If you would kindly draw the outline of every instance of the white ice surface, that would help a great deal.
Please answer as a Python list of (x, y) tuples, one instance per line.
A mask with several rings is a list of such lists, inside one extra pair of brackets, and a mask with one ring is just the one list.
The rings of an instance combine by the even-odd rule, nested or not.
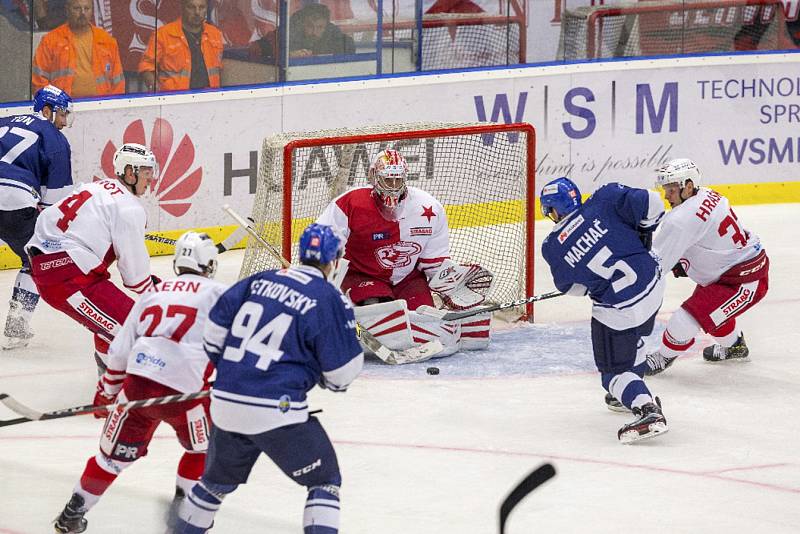
[[(751, 363), (706, 364), (696, 351), (680, 359), (668, 372), (649, 380), (650, 388), (662, 399), (671, 432), (657, 439), (630, 446), (619, 445), (615, 431), (632, 416), (608, 411), (590, 353), (588, 300), (564, 297), (537, 304), (537, 323), (499, 331), (490, 350), (415, 365), (390, 367), (371, 361), (347, 394), (312, 391), (310, 406), (324, 409), (321, 419), (336, 446), (343, 475), (341, 533), (398, 533), (484, 534), (497, 532), (497, 510), (503, 497), (517, 481), (545, 460), (555, 464), (558, 476), (524, 500), (510, 517), (507, 533), (616, 533), (623, 532), (800, 533), (800, 333), (800, 296), (795, 278), (800, 268), (795, 226), (800, 204), (736, 208), (741, 219), (761, 236), (771, 260), (771, 290), (763, 302), (740, 319), (751, 351)], [(0, 428), (0, 534), (45, 533), (68, 498), (88, 458), (96, 453), (101, 423), (88, 416)], [(89, 333), (43, 303), (33, 319), (37, 334), (28, 349), (0, 352), (0, 390), (42, 411), (91, 402), (96, 376)], [(123, 473), (88, 516), (90, 533), (160, 533), (162, 516), (171, 497), (180, 448), (167, 428), (159, 429), (148, 456)], [(226, 499), (216, 521), (215, 533), (300, 533), (305, 492), (262, 457), (247, 484)], [(658, 330), (693, 287), (688, 281), (670, 279)], [(238, 273), (241, 251), (221, 255), (220, 280), (232, 282)], [(549, 272), (539, 260), (536, 275), (537, 293), (553, 290)], [(153, 258), (154, 273), (170, 276), (170, 258)], [(15, 272), (0, 271), (1, 291), (9, 295)], [(442, 374), (429, 377), (424, 369), (436, 364)], [(537, 223), (538, 242), (551, 226)], [(0, 405), (0, 420), (14, 415)]]

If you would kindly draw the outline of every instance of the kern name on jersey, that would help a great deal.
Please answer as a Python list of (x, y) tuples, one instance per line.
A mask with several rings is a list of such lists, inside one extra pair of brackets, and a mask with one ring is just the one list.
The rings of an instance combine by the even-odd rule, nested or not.
[(655, 236), (653, 246), (654, 250), (663, 260), (665, 269), (671, 268), (680, 261), (690, 279), (702, 286), (707, 286), (717, 281), (721, 275), (735, 265), (755, 257), (762, 249), (759, 237), (742, 226), (731, 208), (727, 198), (710, 189), (701, 187), (697, 194), (686, 200), (669, 212)]
[(328, 282), (316, 267), (298, 266), (283, 270), (261, 272), (240, 281), (223, 294), (210, 312), (204, 335), (205, 350), (217, 369), (217, 376), (212, 393), (211, 415), (215, 425), (227, 431), (254, 434), (308, 420), (306, 393), (323, 380), (329, 389), (344, 390), (360, 371), (363, 363), (363, 354), (355, 333), (356, 324), (352, 308), (340, 291)]
[(449, 238), (446, 214), (441, 204), (427, 192), (414, 187), (408, 187), (408, 195), (401, 203), (399, 221), (388, 221), (382, 216), (371, 195), (372, 188), (368, 186), (351, 190), (335, 199), (318, 218), (317, 223), (333, 226), (346, 242), (345, 258), (350, 261), (350, 269), (390, 283), (395, 285), (406, 277), (417, 267), (421, 269), (438, 268), (444, 259), (449, 258)]
[(136, 196), (116, 179), (105, 179), (97, 182), (83, 184), (70, 196), (43, 211), (38, 218), (34, 235), (27, 246), (34, 246), (45, 253), (66, 252), (84, 274), (98, 267), (106, 268), (118, 258), (118, 269), (125, 287), (137, 293), (142, 293), (151, 287), (149, 256), (144, 243), (144, 235), (146, 223), (146, 213)]
[(228, 286), (202, 276), (191, 274), (183, 274), (178, 277), (163, 281), (142, 296), (136, 303), (122, 329), (116, 336), (109, 349), (109, 369), (144, 377), (181, 392), (193, 392), (201, 389), (208, 374), (209, 361), (203, 348), (203, 331), (210, 309)]
[(663, 283), (660, 266), (654, 256), (641, 244), (638, 229), (654, 228), (664, 214), (663, 202), (657, 193), (613, 183), (601, 187), (577, 210), (558, 223), (542, 245), (542, 253), (550, 267), (558, 291), (567, 292), (575, 284), (585, 285), (593, 302), (593, 318), (614, 329), (621, 330), (638, 326), (659, 309), (663, 297), (659, 285)]
[(48, 120), (38, 115), (20, 115), (9, 117), (0, 117), (0, 184), (0, 210), (8, 211), (26, 208), (42, 204), (46, 206), (57, 202), (72, 190), (71, 161), (71, 149), (66, 137)]

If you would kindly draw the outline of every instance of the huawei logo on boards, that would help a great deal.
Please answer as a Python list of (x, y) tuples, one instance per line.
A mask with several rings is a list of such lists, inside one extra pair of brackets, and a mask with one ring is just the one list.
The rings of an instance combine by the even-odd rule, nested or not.
[[(143, 121), (139, 119), (130, 123), (125, 130), (120, 144), (129, 142), (142, 144), (150, 148), (154, 153), (160, 169), (159, 179), (151, 185), (151, 191), (157, 200), (159, 207), (174, 217), (182, 217), (192, 206), (190, 199), (197, 192), (202, 180), (202, 167), (192, 168), (195, 157), (195, 147), (191, 139), (186, 134), (176, 143), (172, 126), (168, 121), (160, 118), (155, 120), (148, 139)], [(94, 181), (115, 177), (113, 166), (113, 156), (118, 147), (110, 139), (105, 145), (101, 158), (101, 167), (105, 176), (94, 176)]]

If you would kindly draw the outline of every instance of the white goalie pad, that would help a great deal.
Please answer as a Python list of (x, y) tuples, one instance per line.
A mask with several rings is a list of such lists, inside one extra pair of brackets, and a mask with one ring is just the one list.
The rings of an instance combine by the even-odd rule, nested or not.
[(427, 306), (420, 306), (416, 312), (411, 312), (412, 330), (415, 326), (415, 318), (413, 314), (424, 317), (428, 325), (437, 322), (449, 329), (457, 328), (457, 350), (482, 350), (488, 348), (491, 341), (491, 324), (492, 316), (491, 312), (478, 314), (460, 320), (449, 322), (444, 322), (441, 317), (448, 311)]
[[(410, 348), (419, 344), (414, 342), (409, 321), (407, 305), (406, 301), (401, 299), (387, 302), (354, 307), (356, 321), (373, 335), (386, 347), (393, 350), (402, 350)], [(368, 347), (363, 346), (366, 352), (374, 353)]]
[(466, 309), (482, 304), (494, 286), (494, 276), (492, 272), (476, 264), (457, 264), (448, 258), (443, 262), (441, 267), (432, 275), (429, 281), (429, 288), (441, 297), (446, 306), (451, 309)]

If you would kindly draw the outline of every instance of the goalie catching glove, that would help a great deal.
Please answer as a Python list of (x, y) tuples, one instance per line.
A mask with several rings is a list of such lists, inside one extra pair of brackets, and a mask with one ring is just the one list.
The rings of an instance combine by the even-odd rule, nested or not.
[(467, 309), (483, 303), (493, 286), (494, 276), (492, 272), (476, 264), (458, 264), (447, 258), (438, 270), (433, 273), (429, 280), (429, 289), (439, 295), (447, 308), (455, 310)]

